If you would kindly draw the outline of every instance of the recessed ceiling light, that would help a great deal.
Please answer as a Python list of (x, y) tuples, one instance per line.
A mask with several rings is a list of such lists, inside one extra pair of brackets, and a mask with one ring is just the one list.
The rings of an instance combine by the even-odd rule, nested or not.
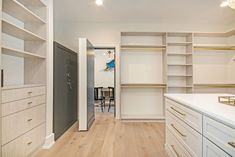
[(101, 6), (103, 5), (103, 0), (96, 0), (96, 5)]
[(223, 1), (220, 5), (220, 7), (227, 7), (229, 5), (229, 1), (227, 0), (225, 1)]

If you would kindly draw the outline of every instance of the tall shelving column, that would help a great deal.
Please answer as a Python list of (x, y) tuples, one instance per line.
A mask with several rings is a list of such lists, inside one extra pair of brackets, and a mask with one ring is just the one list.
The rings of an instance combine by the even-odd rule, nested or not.
[(167, 85), (167, 92), (170, 93), (192, 93), (193, 91), (193, 34), (191, 33), (167, 33)]
[(121, 35), (121, 100), (121, 119), (164, 119), (164, 110), (163, 95), (165, 90), (164, 59), (164, 54), (166, 46), (166, 33), (162, 32), (163, 33), (154, 32), (156, 33), (148, 32), (122, 32)]
[(47, 22), (48, 22), (47, 13), (48, 12), (46, 4), (40, 0), (1, 0), (1, 9), (2, 17), (1, 22), (2, 26), (1, 31), (1, 68), (3, 71), (3, 76), (1, 91), (1, 123), (1, 129), (2, 133), (1, 144), (1, 155), (5, 157), (22, 157), (31, 156), (35, 151), (41, 147), (45, 139), (45, 116), (47, 76), (47, 61), (48, 41), (47, 37), (48, 33)]
[(235, 93), (235, 75), (234, 71), (235, 67), (235, 31), (232, 31), (224, 33), (194, 33), (194, 73), (195, 75), (194, 80), (195, 92), (200, 93)]

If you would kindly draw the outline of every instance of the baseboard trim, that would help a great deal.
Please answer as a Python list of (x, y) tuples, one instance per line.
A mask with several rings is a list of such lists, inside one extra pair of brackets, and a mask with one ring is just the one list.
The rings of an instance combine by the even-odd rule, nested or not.
[(54, 133), (49, 134), (51, 135), (46, 136), (44, 146), (43, 144), (42, 149), (50, 149), (55, 143), (54, 137)]

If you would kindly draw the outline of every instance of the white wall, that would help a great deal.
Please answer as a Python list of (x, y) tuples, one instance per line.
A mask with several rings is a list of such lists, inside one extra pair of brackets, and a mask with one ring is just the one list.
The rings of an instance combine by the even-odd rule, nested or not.
[(224, 27), (212, 25), (210, 26), (201, 25), (200, 23), (196, 24), (180, 25), (160, 24), (154, 23), (118, 23), (96, 22), (82, 22), (54, 21), (54, 36), (55, 40), (68, 47), (74, 50), (74, 51), (78, 51), (78, 37), (84, 37), (89, 39), (93, 43), (120, 43), (120, 32), (127, 31), (149, 31), (149, 32), (153, 31), (157, 32), (166, 31), (170, 31), (175, 32), (173, 31), (192, 32), (223, 32), (228, 31), (229, 26)]
[[(114, 70), (108, 71), (103, 70), (106, 68), (106, 64), (109, 60), (109, 55), (107, 53), (108, 50), (96, 50), (95, 53), (95, 87), (114, 87)], [(114, 59), (114, 57), (113, 52), (110, 56), (111, 59), (110, 60)], [(105, 53), (106, 55), (103, 54)]]

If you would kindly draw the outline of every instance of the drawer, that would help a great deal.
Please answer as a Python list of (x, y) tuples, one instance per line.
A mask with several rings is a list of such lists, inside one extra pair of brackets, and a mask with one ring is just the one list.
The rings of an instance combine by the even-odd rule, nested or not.
[(190, 155), (184, 148), (177, 140), (173, 134), (168, 130), (170, 129), (166, 129), (166, 143), (165, 147), (169, 157), (191, 157)]
[(2, 156), (5, 157), (25, 157), (31, 154), (32, 153), (43, 144), (45, 137), (45, 124), (43, 124), (34, 129), (22, 136), (14, 140), (7, 144), (2, 147)]
[(10, 114), (11, 114), (27, 109), (41, 104), (45, 104), (45, 95), (40, 95), (42, 96), (38, 96), (25, 99), (17, 101), (6, 103), (2, 104), (2, 116), (6, 116)]
[(232, 157), (229, 155), (221, 149), (205, 138), (203, 138), (203, 157)]
[(46, 90), (45, 86), (38, 86), (40, 87), (24, 88), (15, 89), (3, 90), (2, 93), (2, 103), (5, 103), (14, 101), (28, 98), (41, 95), (45, 95), (46, 92), (44, 91)]
[(200, 134), (196, 131), (183, 122), (171, 113), (168, 110), (166, 113), (166, 125), (171, 132), (178, 140), (191, 155), (193, 157), (202, 157), (202, 135)]
[(44, 105), (37, 106), (27, 110), (11, 115), (7, 116), (2, 118), (2, 145), (3, 145), (18, 137), (35, 127), (44, 122), (45, 120), (45, 105), (43, 104)]
[(205, 137), (206, 137), (215, 144), (221, 148), (226, 152), (232, 156), (235, 156), (235, 129), (232, 128), (225, 125), (210, 118), (206, 116), (204, 116), (203, 119), (203, 133)]
[(172, 113), (186, 123), (191, 127), (193, 128), (200, 133), (202, 133), (202, 114), (199, 113), (186, 107), (176, 102), (169, 99), (166, 99), (166, 109)]

